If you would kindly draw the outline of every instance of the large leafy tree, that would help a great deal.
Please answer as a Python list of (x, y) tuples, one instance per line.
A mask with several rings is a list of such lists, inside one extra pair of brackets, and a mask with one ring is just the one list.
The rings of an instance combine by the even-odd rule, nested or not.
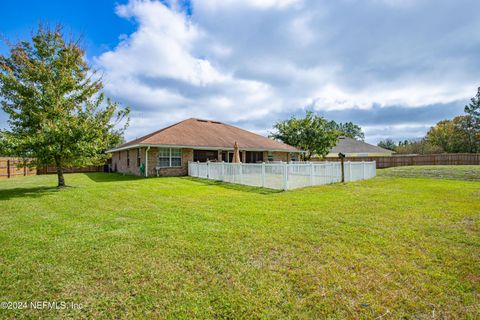
[(444, 120), (439, 122), (428, 131), (426, 138), (431, 144), (441, 147), (445, 151), (450, 153), (467, 152), (474, 152), (475, 147), (471, 143), (468, 133), (465, 129), (471, 119), (469, 116), (458, 116), (450, 120)]
[(9, 129), (0, 130), (0, 152), (32, 159), (32, 165), (55, 164), (57, 172), (59, 188), (65, 186), (63, 171), (64, 166), (84, 166), (104, 163), (106, 156), (104, 151), (120, 142), (123, 132), (128, 124), (128, 110), (105, 98), (101, 92), (102, 83), (85, 60), (84, 52), (77, 42), (65, 40), (60, 27), (51, 29), (40, 26), (30, 41), (25, 41), (15, 44), (10, 44), (10, 55), (0, 57), (0, 97), (1, 107), (9, 116)]
[(273, 126), (275, 131), (269, 135), (270, 137), (296, 147), (305, 151), (304, 158), (305, 160), (309, 160), (313, 155), (324, 157), (335, 145), (340, 132), (328, 121), (322, 117), (316, 115), (312, 112), (308, 111), (304, 118), (297, 118), (293, 117), (287, 120), (278, 122)]

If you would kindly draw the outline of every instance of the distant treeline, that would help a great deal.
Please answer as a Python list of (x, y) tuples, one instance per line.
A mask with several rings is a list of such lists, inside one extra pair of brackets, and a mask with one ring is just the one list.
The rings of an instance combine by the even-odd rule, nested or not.
[(383, 140), (378, 143), (380, 147), (394, 151), (400, 154), (427, 154), (450, 153), (480, 153), (480, 87), (476, 96), (472, 98), (470, 103), (465, 106), (465, 114), (453, 118), (448, 120), (443, 120), (439, 122), (429, 130), (425, 137), (412, 140), (407, 140), (396, 142), (390, 138)]

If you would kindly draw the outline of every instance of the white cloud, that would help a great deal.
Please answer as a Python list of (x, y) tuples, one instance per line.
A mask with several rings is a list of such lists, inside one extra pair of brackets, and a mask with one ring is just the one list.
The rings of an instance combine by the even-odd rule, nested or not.
[(135, 111), (129, 138), (184, 118), (195, 116), (242, 123), (264, 133), (274, 121), (307, 107), (322, 111), (342, 110), (354, 107), (362, 108), (400, 106), (414, 110), (423, 106), (464, 100), (473, 95), (480, 67), (476, 54), (480, 48), (480, 37), (471, 31), (480, 25), (474, 20), (465, 19), (458, 12), (468, 13), (479, 6), (470, 0), (459, 1), (454, 4), (440, 1), (435, 3), (388, 0), (373, 0), (369, 1), (347, 0), (327, 2), (300, 0), (192, 0), (193, 13), (190, 17), (174, 0), (168, 7), (158, 1), (133, 1), (116, 7), (117, 14), (123, 18), (136, 20), (138, 27), (135, 32), (123, 38), (116, 48), (97, 57), (96, 62), (105, 73), (106, 93), (131, 106)]

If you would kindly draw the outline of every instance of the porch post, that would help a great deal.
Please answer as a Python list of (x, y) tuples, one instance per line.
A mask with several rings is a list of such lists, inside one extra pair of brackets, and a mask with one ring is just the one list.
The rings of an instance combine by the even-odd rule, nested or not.
[(150, 150), (150, 146), (149, 145), (146, 149), (145, 158), (145, 177), (148, 177), (148, 151)]

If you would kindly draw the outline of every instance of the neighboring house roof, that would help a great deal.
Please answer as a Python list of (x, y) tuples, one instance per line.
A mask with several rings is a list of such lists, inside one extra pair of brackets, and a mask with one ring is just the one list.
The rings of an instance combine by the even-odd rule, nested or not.
[(338, 138), (336, 146), (332, 148), (329, 154), (337, 155), (338, 153), (349, 154), (355, 153), (356, 154), (362, 153), (377, 154), (385, 154), (392, 155), (393, 151), (386, 149), (357, 140), (347, 137), (342, 136)]
[(226, 149), (233, 149), (234, 143), (237, 142), (240, 149), (249, 150), (283, 151), (290, 152), (297, 152), (301, 151), (294, 147), (242, 129), (217, 121), (206, 120), (191, 118), (128, 142), (116, 148), (108, 151), (110, 152), (142, 146), (171, 146), (199, 148)]

